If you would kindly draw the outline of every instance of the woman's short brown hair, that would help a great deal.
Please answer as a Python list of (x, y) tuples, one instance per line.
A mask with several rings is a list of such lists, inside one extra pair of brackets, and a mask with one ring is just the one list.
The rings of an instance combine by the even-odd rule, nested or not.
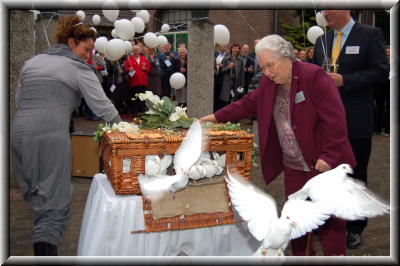
[(56, 30), (54, 34), (54, 40), (57, 45), (59, 43), (68, 44), (68, 39), (73, 38), (76, 43), (86, 40), (88, 38), (92, 38), (94, 42), (96, 39), (96, 33), (88, 26), (83, 24), (79, 16), (68, 16), (60, 19)]
[(232, 51), (233, 47), (239, 47), (239, 54), (240, 52), (241, 47), (239, 43), (235, 43), (231, 45), (233, 46), (230, 47), (230, 54), (232, 54)]

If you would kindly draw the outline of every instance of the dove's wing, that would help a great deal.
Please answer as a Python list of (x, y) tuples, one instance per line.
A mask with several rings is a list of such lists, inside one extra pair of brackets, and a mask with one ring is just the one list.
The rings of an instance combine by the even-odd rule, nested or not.
[(272, 221), (278, 219), (277, 214), (276, 204), (273, 198), (264, 192), (251, 186), (246, 187), (237, 180), (243, 180), (243, 178), (236, 173), (234, 177), (228, 172), (229, 179), (225, 178), (228, 184), (229, 192), (232, 202), (236, 207), (236, 209), (244, 220), (248, 221), (249, 230), (256, 239), (260, 241), (264, 239), (268, 232), (270, 223)]
[(139, 184), (143, 195), (147, 196), (159, 194), (164, 193), (169, 191), (171, 186), (175, 183), (179, 181), (179, 177), (178, 175), (172, 176), (164, 175), (148, 176), (140, 174), (139, 173), (138, 180)]
[(189, 129), (184, 139), (175, 154), (173, 159), (175, 172), (181, 171), (181, 167), (187, 170), (199, 159), (201, 154), (202, 136), (202, 132), (200, 122), (197, 120), (193, 122), (193, 123)]
[(168, 168), (171, 164), (173, 159), (172, 155), (164, 155), (163, 159), (161, 159), (160, 165), (160, 171), (159, 169), (158, 174), (166, 174), (166, 172)]
[(378, 196), (366, 187), (364, 182), (348, 177), (341, 185), (341, 195), (343, 196), (343, 200), (340, 200), (342, 204), (344, 199), (348, 203), (345, 205), (343, 204), (338, 205), (336, 210), (334, 214), (337, 216), (350, 221), (352, 217), (347, 217), (346, 213), (354, 214), (353, 215), (355, 219), (359, 219), (359, 216), (366, 218), (371, 218), (389, 213), (390, 208), (388, 204)]
[(289, 219), (296, 223), (291, 232), (291, 239), (297, 238), (317, 228), (321, 225), (324, 224), (326, 219), (330, 218), (333, 210), (327, 205), (310, 201), (298, 200), (288, 200), (285, 204), (281, 215), (281, 219)]

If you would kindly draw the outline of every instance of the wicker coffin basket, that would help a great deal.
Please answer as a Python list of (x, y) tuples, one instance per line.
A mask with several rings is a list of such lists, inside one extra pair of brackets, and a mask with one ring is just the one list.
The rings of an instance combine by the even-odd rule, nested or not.
[[(188, 130), (182, 129), (181, 134), (167, 135), (161, 130), (145, 130), (140, 136), (136, 134), (128, 134), (117, 131), (110, 133), (104, 134), (100, 140), (100, 154), (103, 158), (104, 164), (104, 170), (114, 189), (116, 195), (136, 194), (141, 195), (140, 187), (137, 178), (140, 173), (144, 174), (145, 170), (145, 155), (151, 155), (174, 154), (179, 147), (187, 131)], [(214, 131), (203, 128), (203, 140), (202, 151), (214, 151), (221, 154), (226, 152), (226, 167), (230, 167), (230, 171), (236, 171), (242, 174), (245, 178), (249, 179), (251, 166), (251, 161), (253, 145), (253, 135), (245, 131), (240, 130), (234, 131)], [(233, 213), (231, 204), (229, 204), (229, 212), (201, 213), (186, 216), (182, 219), (180, 215), (172, 217), (157, 219), (153, 219), (151, 203), (150, 199), (143, 197), (143, 206), (146, 228), (145, 232), (150, 232), (172, 230), (178, 230), (203, 227), (233, 223)], [(225, 185), (227, 196), (230, 201), (228, 190)]]

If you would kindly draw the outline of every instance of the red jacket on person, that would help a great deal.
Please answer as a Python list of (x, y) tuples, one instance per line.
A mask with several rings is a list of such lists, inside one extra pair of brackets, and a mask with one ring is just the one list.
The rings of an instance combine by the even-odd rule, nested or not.
[[(293, 62), (290, 95), (290, 116), (292, 128), (306, 164), (312, 170), (313, 160), (321, 159), (333, 168), (343, 163), (347, 163), (354, 168), (356, 163), (348, 138), (345, 112), (338, 89), (333, 80), (322, 68), (309, 63), (297, 61)], [(283, 170), (282, 150), (273, 116), (273, 112), (277, 93), (278, 85), (263, 75), (260, 80), (258, 88), (245, 96), (240, 100), (229, 105), (213, 114), (219, 122), (234, 122), (257, 115), (258, 121), (259, 145), (263, 176), (267, 185), (273, 181)], [(294, 101), (297, 95), (299, 100)]]
[[(139, 65), (136, 59), (133, 56), (133, 55), (128, 57), (125, 63), (125, 67), (128, 74), (129, 85), (130, 89), (131, 87), (140, 86), (147, 86), (148, 74), (150, 70), (151, 67), (148, 61), (144, 56), (140, 55), (140, 60)], [(132, 77), (129, 75), (130, 69), (128, 68), (133, 67), (135, 73)], [(142, 70), (142, 66), (146, 66), (146, 70)]]

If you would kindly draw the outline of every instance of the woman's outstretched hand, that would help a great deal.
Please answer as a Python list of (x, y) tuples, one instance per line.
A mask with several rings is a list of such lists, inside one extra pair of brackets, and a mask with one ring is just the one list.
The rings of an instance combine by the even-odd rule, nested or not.
[(199, 122), (201, 123), (210, 122), (218, 122), (214, 115), (212, 114), (201, 118), (200, 118)]

